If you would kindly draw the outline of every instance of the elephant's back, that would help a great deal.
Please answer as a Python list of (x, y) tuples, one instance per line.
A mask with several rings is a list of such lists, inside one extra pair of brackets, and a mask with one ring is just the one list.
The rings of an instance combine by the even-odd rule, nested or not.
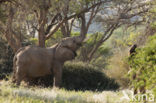
[(50, 52), (45, 48), (35, 47), (30, 46), (26, 47), (16, 55), (17, 59), (17, 65), (23, 67), (20, 69), (24, 69), (28, 74), (28, 75), (33, 76), (38, 76), (46, 74), (50, 72), (51, 64), (51, 57), (52, 59), (51, 55), (52, 56)]
[(17, 57), (19, 59), (22, 61), (31, 60), (41, 60), (39, 59), (43, 60), (53, 55), (45, 48), (37, 47), (33, 46), (35, 47), (31, 46), (27, 46), (26, 48), (25, 46), (23, 50), (22, 48), (22, 50), (18, 52)]

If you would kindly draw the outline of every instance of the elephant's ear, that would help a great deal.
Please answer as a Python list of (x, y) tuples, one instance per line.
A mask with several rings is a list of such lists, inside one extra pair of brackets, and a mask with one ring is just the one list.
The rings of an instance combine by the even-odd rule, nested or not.
[(73, 42), (76, 43), (77, 43), (75, 38), (73, 38)]
[(60, 43), (62, 47), (69, 47), (73, 42), (72, 43), (73, 39), (72, 41), (71, 37), (66, 37), (68, 38), (64, 38), (61, 42), (62, 43)]
[(60, 58), (60, 55), (57, 55), (62, 51), (60, 51), (62, 46), (61, 43), (57, 43), (59, 44), (55, 47), (54, 55), (55, 53), (54, 57), (55, 55), (55, 58)]

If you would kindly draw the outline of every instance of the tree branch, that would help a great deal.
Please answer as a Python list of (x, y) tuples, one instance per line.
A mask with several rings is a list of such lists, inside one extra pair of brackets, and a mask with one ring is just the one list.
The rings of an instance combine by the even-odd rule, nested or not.
[(60, 14), (59, 12), (58, 14), (57, 14), (52, 18), (51, 22), (47, 27), (45, 35), (49, 34), (50, 31), (53, 26), (57, 24), (56, 22), (55, 24), (55, 22)]
[(49, 39), (59, 28), (62, 24), (68, 20), (69, 20), (76, 17), (80, 17), (81, 15), (82, 14), (89, 11), (90, 9), (94, 8), (99, 5), (100, 5), (109, 1), (110, 0), (105, 0), (107, 1), (101, 1), (97, 3), (96, 3), (93, 5), (89, 7), (84, 9), (78, 13), (76, 13), (68, 17), (66, 17), (56, 26), (55, 27), (51, 32), (48, 32), (50, 33), (46, 35), (46, 39)]

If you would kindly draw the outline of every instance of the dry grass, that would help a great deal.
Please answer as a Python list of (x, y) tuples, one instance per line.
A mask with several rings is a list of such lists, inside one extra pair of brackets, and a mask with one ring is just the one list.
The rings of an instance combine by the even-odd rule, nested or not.
[(127, 77), (126, 78), (126, 74), (127, 74), (129, 70), (129, 66), (127, 62), (126, 64), (126, 60), (125, 60), (128, 55), (128, 49), (124, 51), (119, 51), (115, 52), (112, 58), (111, 58), (109, 62), (110, 66), (107, 68), (110, 68), (104, 71), (109, 77), (113, 78), (119, 83), (121, 87), (125, 88), (128, 87), (129, 81)]
[(5, 81), (1, 81), (0, 90), (0, 103), (128, 103), (128, 101), (120, 101), (120, 99), (123, 95), (122, 96), (122, 92), (105, 91), (101, 92), (84, 91), (68, 91), (64, 89), (56, 89), (48, 88), (30, 87), (29, 88), (27, 87), (21, 86), (17, 88), (18, 87), (13, 87), (9, 82)]

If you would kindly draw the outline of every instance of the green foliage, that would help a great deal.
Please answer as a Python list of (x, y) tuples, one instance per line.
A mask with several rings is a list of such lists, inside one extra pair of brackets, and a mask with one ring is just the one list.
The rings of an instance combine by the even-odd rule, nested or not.
[(137, 75), (137, 76), (136, 80), (132, 80), (132, 85), (133, 85), (138, 88), (144, 86), (148, 89), (153, 90), (156, 94), (155, 89), (156, 91), (156, 84), (155, 86), (156, 82), (156, 35), (155, 35), (151, 37), (150, 37), (148, 41), (144, 47), (137, 49), (136, 54), (132, 55), (134, 56), (129, 57), (129, 63), (131, 67), (132, 71), (130, 73), (130, 77), (134, 76), (132, 75)]
[[(103, 44), (99, 47), (94, 55), (94, 57), (91, 61), (90, 63), (94, 65), (100, 67), (98, 68), (105, 69), (106, 68), (108, 64), (108, 60), (112, 55), (112, 53), (110, 45), (107, 45), (106, 43), (104, 44)], [(91, 38), (89, 40), (88, 45), (91, 49), (92, 48), (97, 44), (97, 40), (98, 41), (101, 39), (102, 35), (102, 33), (95, 33), (97, 34), (93, 34)]]
[[(99, 91), (104, 90), (115, 90), (119, 88), (119, 86), (114, 80), (109, 78), (102, 72), (98, 70), (98, 69), (91, 65), (86, 64), (88, 63), (78, 62), (69, 62), (65, 64), (63, 70), (63, 75), (62, 79), (63, 79), (62, 83), (62, 87), (67, 89), (68, 90), (95, 90)], [(35, 82), (37, 83), (35, 84), (40, 84), (48, 86), (52, 86), (53, 82), (52, 80), (52, 76), (48, 76), (43, 78), (38, 78)]]
[(55, 39), (59, 39), (63, 38), (62, 32), (59, 30), (53, 35), (54, 40)]
[(142, 31), (146, 30), (145, 29), (145, 26), (138, 26), (137, 28), (133, 27), (128, 28), (122, 27), (117, 29), (114, 33), (114, 34), (117, 34), (112, 36), (109, 41), (110, 41), (110, 42), (111, 47), (115, 47), (113, 48), (116, 49), (124, 50), (128, 47), (134, 44), (144, 45), (142, 44), (146, 41), (146, 37), (145, 35)]
[(125, 60), (127, 56), (128, 58), (129, 53), (129, 49), (131, 45), (135, 43), (139, 44), (139, 40), (137, 40), (141, 37), (142, 40), (144, 36), (138, 31), (140, 31), (144, 28), (141, 26), (137, 28), (131, 27), (132, 28), (128, 28), (122, 27), (116, 30), (115, 33), (117, 35), (112, 36), (112, 38), (107, 42), (110, 42), (110, 48), (112, 48), (111, 50), (113, 53), (110, 58), (110, 59), (106, 61), (110, 64), (107, 66), (107, 70), (105, 70), (108, 76), (112, 78), (116, 78), (115, 79), (120, 85), (120, 86), (124, 88), (129, 86), (129, 82), (130, 82), (129, 78), (126, 76), (129, 70), (129, 65), (127, 60)]
[(118, 48), (124, 49), (129, 46), (134, 45), (132, 44), (137, 43), (137, 40), (141, 34), (142, 33), (136, 32), (129, 32), (129, 35), (123, 35), (125, 36), (118, 38), (120, 39), (113, 38), (112, 43), (115, 47), (120, 47)]
[(102, 33), (98, 32), (93, 34), (88, 34), (89, 39), (88, 39), (86, 43), (89, 45), (89, 44), (93, 45), (98, 41), (100, 40), (103, 35)]
[(132, 45), (137, 42), (137, 41), (136, 37), (137, 39), (141, 33), (137, 32), (130, 32), (128, 39), (126, 41), (127, 45)]
[(36, 38), (30, 38), (29, 40), (30, 44), (35, 45), (37, 45), (38, 41), (38, 39)]
[(79, 36), (80, 34), (80, 32), (71, 32), (71, 36)]
[(102, 70), (106, 69), (109, 63), (108, 59), (113, 55), (111, 49), (108, 45), (103, 44), (103, 45), (100, 46), (97, 51), (94, 55), (94, 57), (91, 61), (90, 63), (93, 65), (98, 66), (96, 67), (100, 67), (98, 68)]
[[(94, 47), (96, 46), (98, 41), (101, 39), (102, 35), (102, 33), (98, 32), (93, 34), (88, 34), (84, 44), (83, 45), (80, 50), (80, 52), (77, 58), (78, 59), (82, 61), (88, 61), (89, 55)], [(94, 54), (94, 55), (90, 62), (91, 64), (99, 67), (99, 69), (104, 69), (107, 65), (107, 63), (108, 65), (107, 60), (112, 54), (111, 50), (110, 45), (104, 44), (102, 44), (97, 50)]]
[(156, 0), (153, 0), (152, 3), (153, 6), (148, 13), (148, 15), (147, 16), (151, 18), (149, 18), (150, 22), (150, 26), (153, 28), (156, 28), (156, 20), (155, 22), (156, 14)]

